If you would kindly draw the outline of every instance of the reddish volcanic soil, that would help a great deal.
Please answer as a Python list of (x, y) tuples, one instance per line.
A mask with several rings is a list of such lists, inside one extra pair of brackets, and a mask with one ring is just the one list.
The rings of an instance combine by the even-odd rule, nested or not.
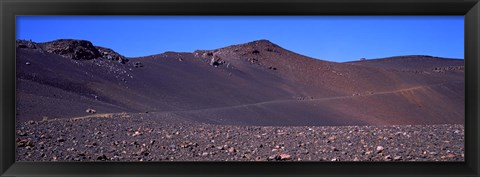
[[(445, 59), (426, 56), (409, 56), (344, 63), (337, 63), (314, 59), (288, 51), (266, 40), (260, 40), (249, 43), (231, 46), (214, 50), (199, 50), (192, 53), (181, 53), (169, 52), (157, 55), (129, 59), (126, 63), (101, 58), (76, 60), (64, 57), (40, 48), (51, 43), (37, 44), (38, 49), (24, 48), (17, 48), (17, 119), (22, 120), (40, 120), (44, 117), (53, 118), (65, 118), (87, 115), (86, 109), (91, 108), (100, 113), (127, 112), (164, 112), (175, 111), (180, 112), (188, 118), (219, 124), (262, 125), (374, 125), (463, 123), (464, 113), (464, 83), (463, 60)], [(211, 65), (212, 55), (220, 58), (218, 63)]]
[[(97, 160), (96, 154), (107, 154), (107, 159), (102, 156), (99, 160), (113, 160), (114, 155), (122, 158), (116, 160), (140, 160), (129, 153), (142, 148), (142, 143), (154, 140), (165, 146), (181, 144), (181, 138), (177, 136), (171, 140), (163, 140), (172, 128), (166, 125), (177, 125), (192, 136), (202, 129), (219, 129), (219, 134), (233, 132), (240, 136), (253, 136), (269, 132), (274, 129), (289, 132), (292, 140), (284, 143), (296, 146), (292, 135), (304, 132), (306, 126), (320, 132), (339, 131), (342, 147), (338, 151), (350, 151), (344, 144), (350, 136), (365, 136), (369, 148), (384, 141), (377, 141), (375, 135), (344, 133), (354, 129), (370, 132), (374, 129), (385, 133), (383, 137), (394, 136), (396, 130), (407, 132), (422, 131), (417, 134), (408, 134), (417, 139), (394, 138), (388, 143), (408, 144), (403, 147), (404, 152), (416, 143), (423, 142), (421, 135), (435, 134), (445, 130), (463, 133), (464, 115), (464, 60), (416, 55), (364, 60), (342, 63), (331, 62), (307, 57), (282, 48), (265, 39), (213, 50), (198, 50), (191, 53), (181, 52), (168, 52), (156, 55), (133, 58), (126, 58), (110, 49), (96, 46), (87, 41), (77, 40), (58, 40), (45, 43), (38, 43), (27, 41), (17, 41), (17, 128), (19, 132), (17, 160), (51, 160), (54, 156), (64, 160)], [(96, 136), (95, 131), (101, 131), (106, 134), (108, 143), (126, 141), (125, 132), (142, 127), (147, 127), (164, 132), (138, 141), (139, 145), (124, 146), (128, 154), (116, 154), (82, 147), (80, 151), (68, 151), (66, 144), (86, 146), (93, 141), (100, 145), (95, 148), (118, 148), (118, 144), (110, 147), (94, 140), (88, 135), (76, 137), (77, 145), (70, 143), (70, 136), (82, 134), (81, 129)], [(433, 141), (426, 144), (425, 148), (400, 157), (404, 160), (463, 160), (463, 138), (439, 136), (436, 141), (449, 141), (457, 149), (433, 150)], [(307, 149), (315, 154), (303, 155), (288, 151), (295, 158), (314, 160), (355, 160), (388, 160), (387, 153), (374, 156), (338, 154), (327, 158), (318, 155), (320, 149), (329, 147), (321, 137), (317, 143), (313, 138), (321, 135), (313, 134), (303, 140), (313, 144)], [(186, 157), (171, 155), (176, 160), (238, 160), (240, 153), (232, 156), (201, 155), (214, 151), (200, 150), (182, 154)], [(152, 156), (140, 159), (149, 160), (168, 160), (168, 155), (150, 149), (160, 147), (144, 145)], [(248, 142), (251, 138), (241, 138), (233, 140), (220, 140), (238, 143), (233, 146), (242, 150), (242, 143), (249, 146), (258, 146)], [(288, 141), (279, 137), (259, 138), (273, 146), (280, 141)], [(216, 134), (207, 134), (198, 140), (202, 147)], [(271, 149), (257, 154), (260, 159), (268, 160), (272, 153)], [(60, 152), (47, 152), (45, 148), (58, 148)], [(67, 142), (59, 143), (56, 139), (69, 137)], [(128, 115), (129, 119), (118, 118), (119, 114)], [(32, 155), (33, 152), (42, 152), (44, 156)], [(57, 157), (62, 154), (70, 154), (69, 158)], [(121, 135), (117, 135), (109, 129), (121, 131)], [(419, 157), (428, 149), (427, 156)], [(106, 115), (113, 119), (100, 119)], [(47, 128), (58, 132), (46, 132)], [(430, 156), (430, 151), (437, 153)], [(163, 126), (164, 121), (170, 122)]]

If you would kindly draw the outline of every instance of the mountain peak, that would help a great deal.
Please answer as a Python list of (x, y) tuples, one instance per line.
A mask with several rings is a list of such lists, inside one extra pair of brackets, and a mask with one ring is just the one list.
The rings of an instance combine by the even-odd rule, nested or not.
[(279, 52), (284, 50), (284, 49), (277, 45), (266, 39), (259, 39), (261, 40), (257, 40), (245, 43), (227, 46), (222, 48), (210, 50), (197, 50), (193, 52), (197, 56), (210, 57), (215, 55), (232, 56), (250, 57), (253, 57), (249, 55), (255, 55), (253, 56), (258, 57), (260, 55), (265, 52), (274, 52), (279, 53)]
[(248, 43), (264, 44), (274, 44), (274, 43), (266, 39), (259, 39), (261, 40), (256, 40)]
[(240, 45), (255, 46), (279, 46), (270, 41), (266, 39), (259, 39), (261, 40), (257, 40), (249, 42), (242, 44), (238, 44)]
[(220, 50), (227, 51), (232, 50), (235, 51), (240, 51), (249, 52), (266, 50), (271, 52), (276, 49), (280, 49), (281, 47), (266, 39), (262, 39), (258, 40), (255, 40), (250, 42), (233, 45), (232, 45), (218, 49), (213, 50), (216, 51)]

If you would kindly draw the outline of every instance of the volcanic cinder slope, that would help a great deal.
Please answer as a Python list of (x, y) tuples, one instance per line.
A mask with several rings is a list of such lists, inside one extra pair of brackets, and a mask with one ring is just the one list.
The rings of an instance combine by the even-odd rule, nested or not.
[(85, 110), (89, 108), (95, 109), (99, 113), (145, 113), (163, 115), (172, 115), (190, 121), (226, 125), (314, 125), (318, 126), (333, 125), (365, 125), (464, 124), (464, 61), (457, 59), (448, 59), (429, 56), (402, 56), (378, 59), (372, 59), (343, 63), (325, 61), (304, 56), (285, 49), (267, 40), (260, 40), (213, 50), (198, 50), (191, 53), (183, 52), (166, 52), (161, 54), (134, 58), (126, 58), (110, 49), (96, 46), (85, 40), (59, 40), (43, 43), (19, 40), (17, 44), (17, 119), (20, 121), (79, 117), (88, 115)]
[(428, 56), (404, 56), (339, 63), (315, 59), (291, 52), (266, 40), (260, 40), (213, 50), (198, 50), (191, 53), (169, 52), (156, 55), (134, 58), (127, 58), (110, 49), (93, 45), (90, 41), (64, 39), (43, 43), (21, 40), (17, 41), (17, 88), (16, 160), (21, 161), (246, 161), (308, 160), (313, 161), (464, 161), (464, 60), (439, 58)]

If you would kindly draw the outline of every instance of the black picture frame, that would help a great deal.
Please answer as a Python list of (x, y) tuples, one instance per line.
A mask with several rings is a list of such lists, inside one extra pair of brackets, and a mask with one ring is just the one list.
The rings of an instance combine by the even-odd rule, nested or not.
[[(197, 1), (193, 0), (105, 0), (101, 1), (79, 0), (0, 0), (1, 22), (0, 64), (1, 72), (0, 82), (1, 88), (0, 96), (1, 100), (0, 137), (0, 176), (137, 176), (375, 176), (479, 176), (480, 159), (478, 110), (479, 106), (479, 81), (480, 37), (480, 4), (478, 0), (299, 0), (232, 0), (228, 1), (216, 0)], [(397, 162), (393, 163), (379, 162), (282, 162), (278, 163), (258, 162), (105, 162), (70, 162), (66, 163), (54, 162), (15, 162), (15, 36), (15, 18), (19, 15), (465, 15), (465, 58), (466, 92), (465, 103), (466, 107), (465, 134), (465, 162)]]

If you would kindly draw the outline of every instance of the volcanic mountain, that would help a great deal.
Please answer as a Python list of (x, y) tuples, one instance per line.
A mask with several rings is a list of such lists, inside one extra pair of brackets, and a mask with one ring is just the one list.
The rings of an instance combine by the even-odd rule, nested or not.
[(262, 40), (211, 50), (197, 50), (191, 53), (185, 52), (166, 52), (161, 54), (134, 58), (127, 58), (110, 49), (93, 45), (90, 41), (63, 39), (42, 43), (21, 40), (17, 41), (16, 61), (17, 71), (17, 119), (21, 121), (59, 118), (70, 118), (88, 115), (86, 109), (94, 109), (98, 113), (117, 113), (121, 112), (154, 114), (160, 116), (171, 116), (200, 122), (227, 125), (392, 125), (419, 124), (464, 124), (464, 60), (415, 55), (363, 60), (343, 63), (331, 62), (301, 55), (285, 49), (267, 40)]

